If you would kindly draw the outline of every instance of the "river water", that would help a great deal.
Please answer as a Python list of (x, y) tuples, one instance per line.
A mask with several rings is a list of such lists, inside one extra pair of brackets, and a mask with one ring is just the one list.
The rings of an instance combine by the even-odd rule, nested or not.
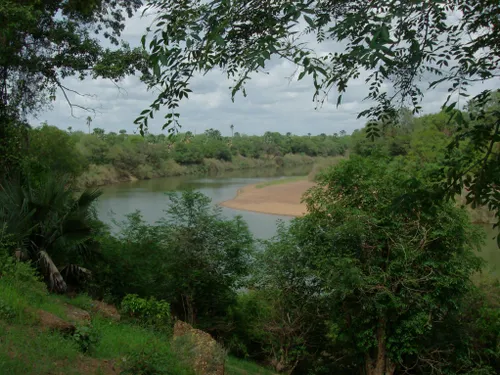
[[(228, 172), (215, 176), (188, 176), (172, 177), (121, 183), (104, 187), (97, 208), (100, 219), (111, 224), (113, 219), (122, 220), (126, 214), (140, 210), (146, 222), (153, 223), (163, 216), (163, 211), (167, 208), (168, 202), (165, 192), (178, 191), (189, 189), (194, 189), (210, 197), (213, 203), (217, 204), (235, 197), (239, 189), (247, 185), (278, 178), (308, 175), (312, 166), (302, 166), (297, 168), (248, 170)], [(254, 236), (259, 239), (267, 239), (276, 234), (277, 220), (290, 221), (290, 217), (235, 210), (228, 208), (222, 207), (223, 214), (228, 217), (239, 215), (245, 220)], [(500, 251), (497, 247), (494, 238), (495, 232), (490, 225), (482, 225), (486, 232), (486, 241), (480, 254), (487, 262), (488, 272), (500, 277)]]

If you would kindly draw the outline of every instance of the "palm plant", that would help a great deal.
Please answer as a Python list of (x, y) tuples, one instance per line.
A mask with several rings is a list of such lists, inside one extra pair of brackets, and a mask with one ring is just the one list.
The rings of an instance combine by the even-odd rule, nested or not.
[(43, 182), (35, 185), (20, 179), (0, 182), (0, 226), (14, 239), (17, 246), (16, 255), (19, 259), (31, 261), (39, 270), (48, 284), (51, 291), (62, 293), (66, 291), (67, 287), (66, 281), (69, 276), (78, 278), (90, 276), (90, 271), (75, 264), (84, 260), (96, 250), (96, 244), (92, 237), (95, 220), (95, 213), (93, 209), (93, 204), (100, 195), (100, 191), (85, 191), (77, 196), (72, 188), (67, 188), (67, 180), (47, 176)]

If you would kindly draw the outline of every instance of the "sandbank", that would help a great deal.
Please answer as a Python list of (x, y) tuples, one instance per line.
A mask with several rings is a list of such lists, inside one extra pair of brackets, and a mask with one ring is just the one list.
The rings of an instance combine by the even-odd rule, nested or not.
[(257, 187), (259, 184), (250, 185), (238, 190), (236, 198), (220, 203), (220, 205), (226, 207), (238, 210), (242, 210), (276, 215), (289, 216), (302, 216), (307, 212), (306, 205), (301, 202), (303, 194), (310, 188), (316, 185), (312, 182), (304, 180), (305, 181), (297, 181), (280, 184), (261, 187)]

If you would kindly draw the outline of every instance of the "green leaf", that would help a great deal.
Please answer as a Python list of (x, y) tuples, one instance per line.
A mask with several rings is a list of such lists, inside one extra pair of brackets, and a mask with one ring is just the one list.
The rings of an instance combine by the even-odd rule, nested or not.
[(390, 41), (390, 36), (388, 27), (386, 24), (382, 24), (380, 30), (380, 37), (384, 43)]
[(454, 102), (452, 103), (446, 107), (445, 112), (449, 113), (450, 112), (454, 109), (457, 104), (457, 102)]
[(155, 64), (154, 66), (153, 64), (153, 73), (156, 77), (160, 77), (161, 75), (161, 70), (159, 64)]
[(226, 44), (224, 40), (221, 35), (217, 34), (214, 36), (214, 40), (216, 44), (220, 46), (224, 46)]
[(313, 20), (308, 16), (304, 14), (304, 16), (303, 16), (305, 20), (311, 28), (315, 28), (315, 24)]

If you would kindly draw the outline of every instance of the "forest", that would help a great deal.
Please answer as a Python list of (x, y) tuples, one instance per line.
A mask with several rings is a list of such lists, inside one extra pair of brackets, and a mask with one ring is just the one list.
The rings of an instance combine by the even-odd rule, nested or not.
[(261, 136), (249, 136), (236, 132), (230, 137), (222, 137), (220, 130), (208, 129), (203, 134), (179, 133), (169, 137), (164, 134), (143, 136), (134, 134), (127, 134), (126, 130), (121, 130), (119, 134), (95, 127), (89, 135), (81, 131), (61, 130), (55, 126), (43, 125), (28, 130), (26, 135), (31, 140), (25, 162), (31, 174), (35, 175), (49, 172), (59, 175), (68, 175), (75, 180), (76, 185), (82, 187), (93, 187), (121, 181), (191, 174), (215, 173), (230, 170), (248, 169), (261, 167), (278, 168), (305, 164), (324, 163), (333, 157), (345, 155), (348, 143), (348, 137), (342, 130), (340, 134), (312, 136), (283, 135), (277, 132), (267, 132)]
[[(481, 1), (433, 2), (293, 1), (262, 2), (250, 7), (243, 0), (206, 2), (169, 0), (147, 1), (0, 1), (0, 18), (4, 24), (0, 37), (0, 370), (1, 374), (141, 374), (146, 375), (341, 374), (380, 375), (407, 374), (446, 374), (491, 375), (500, 373), (500, 284), (479, 255), (486, 238), (483, 230), (472, 222), (488, 223), (498, 229), (500, 218), (500, 91), (485, 89), (475, 94), (467, 90), (473, 82), (496, 83), (500, 61), (498, 35), (500, 4)], [(363, 70), (369, 72), (366, 84), (372, 107), (360, 114), (359, 129), (350, 134), (293, 135), (267, 132), (261, 136), (245, 135), (244, 129), (232, 129), (230, 138), (214, 128), (199, 134), (175, 132), (182, 120), (178, 102), (189, 99), (191, 74), (220, 69), (235, 80), (231, 95), (243, 92), (250, 73), (260, 74), (272, 56), (291, 60), (299, 67), (298, 81), (309, 77), (315, 100), (334, 87), (340, 106), (343, 94)], [(297, 165), (339, 156), (344, 156), (315, 175), (315, 185), (304, 194), (307, 214), (279, 224), (277, 234), (269, 240), (256, 240), (241, 216), (228, 217), (202, 193), (194, 190), (166, 194), (169, 203), (161, 220), (151, 223), (138, 211), (129, 213), (115, 231), (99, 219), (95, 207), (102, 192), (95, 186), (126, 180), (269, 166)], [(54, 94), (68, 92), (64, 77), (121, 79), (132, 74), (140, 75), (145, 85), (158, 88), (158, 97), (135, 120), (139, 134), (113, 133), (97, 127), (85, 133), (66, 128), (63, 124), (31, 126), (26, 117), (47, 108)], [(120, 40), (126, 19), (143, 7), (157, 11), (156, 20), (146, 32), (152, 40), (135, 49)], [(303, 20), (317, 41), (346, 41), (344, 50), (320, 56), (293, 36)], [(442, 84), (448, 92), (439, 113), (422, 114), (422, 78), (434, 74), (429, 90)], [(184, 322), (214, 339), (213, 346), (177, 338), (179, 322)], [(172, 111), (164, 119), (168, 135), (150, 135), (147, 123), (162, 106)], [(82, 324), (68, 325), (70, 311), (90, 312)], [(391, 98), (381, 84), (391, 84), (397, 94)], [(106, 39), (112, 47), (106, 47), (94, 32)], [(203, 368), (192, 365), (203, 357)], [(50, 316), (50, 329), (43, 328)]]

